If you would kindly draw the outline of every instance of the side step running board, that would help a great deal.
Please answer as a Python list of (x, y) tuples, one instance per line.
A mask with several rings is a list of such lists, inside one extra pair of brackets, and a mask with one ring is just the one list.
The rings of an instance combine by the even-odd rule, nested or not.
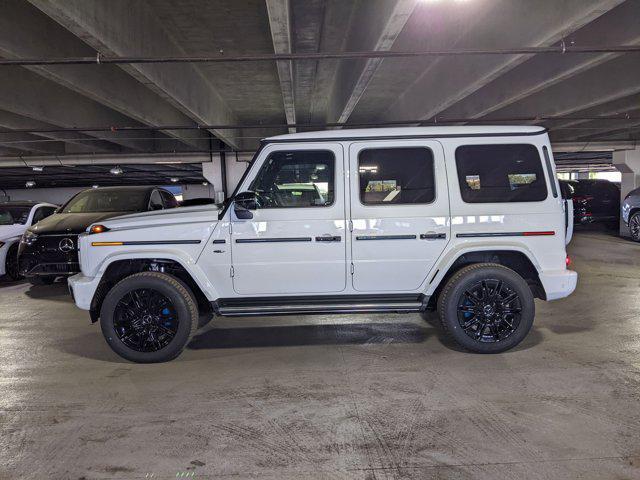
[(332, 303), (280, 305), (275, 305), (271, 304), (267, 305), (235, 306), (218, 306), (217, 313), (223, 316), (246, 316), (269, 315), (304, 314), (323, 313), (401, 313), (418, 312), (424, 309), (424, 303), (417, 301), (411, 302), (399, 302), (379, 303), (375, 302), (367, 303), (356, 303), (352, 304), (342, 303)]

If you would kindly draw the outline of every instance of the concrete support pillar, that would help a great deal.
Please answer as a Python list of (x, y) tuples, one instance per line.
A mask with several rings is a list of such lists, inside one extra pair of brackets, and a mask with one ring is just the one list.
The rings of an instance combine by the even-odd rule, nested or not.
[[(613, 164), (621, 173), (621, 203), (630, 191), (640, 187), (640, 146), (633, 150), (617, 151), (613, 153)], [(629, 236), (629, 232), (621, 218), (620, 227), (620, 234), (623, 236)]]
[(219, 154), (214, 154), (211, 162), (202, 163), (202, 170), (203, 176), (209, 183), (213, 187), (214, 197), (217, 202), (219, 199), (215, 197), (215, 193), (224, 191), (224, 188), (222, 184), (222, 174), (220, 158)]

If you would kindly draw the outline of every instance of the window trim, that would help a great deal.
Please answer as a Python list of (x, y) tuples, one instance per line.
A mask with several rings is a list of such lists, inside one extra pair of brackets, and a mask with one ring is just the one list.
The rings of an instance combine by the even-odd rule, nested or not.
[(453, 159), (455, 163), (457, 183), (460, 197), (463, 203), (471, 205), (486, 204), (508, 204), (531, 203), (541, 203), (547, 201), (549, 197), (549, 191), (546, 184), (546, 181), (542, 182), (545, 188), (545, 197), (540, 200), (510, 201), (501, 201), (497, 202), (493, 201), (487, 201), (469, 202), (464, 199), (459, 166), (458, 161), (458, 149), (466, 147), (477, 147), (498, 146), (502, 147), (507, 146), (529, 146), (533, 148), (537, 154), (538, 159), (543, 178), (545, 178), (544, 172), (544, 168), (538, 147), (536, 145), (529, 143), (485, 143), (481, 144), (465, 144), (456, 146)]
[(547, 146), (545, 145), (542, 147), (547, 171), (547, 176), (550, 182), (553, 196), (554, 198), (558, 198), (558, 193), (557, 189), (556, 184), (553, 177), (553, 171), (551, 163), (550, 157)]
[(267, 154), (251, 182), (247, 187), (249, 192), (254, 190), (250, 190), (257, 179), (269, 158), (274, 154), (282, 152), (303, 152), (307, 153), (310, 152), (314, 153), (323, 152), (328, 152), (331, 156), (331, 160), (333, 163), (333, 168), (334, 194), (330, 204), (314, 206), (281, 206), (256, 208), (257, 211), (264, 210), (300, 209), (310, 208), (308, 209), (329, 208), (336, 206), (336, 193), (338, 184), (337, 171), (337, 163), (334, 151), (327, 149), (302, 149), (290, 148), (288, 149), (275, 149)]
[[(416, 145), (414, 146), (406, 145), (400, 146), (382, 146), (378, 147), (372, 146), (367, 146), (358, 150), (355, 165), (356, 170), (355, 174), (357, 179), (357, 198), (360, 205), (364, 208), (373, 208), (397, 206), (403, 207), (429, 205), (434, 204), (438, 198), (438, 193), (436, 173), (436, 156), (433, 149), (424, 145)], [(432, 167), (431, 172), (432, 172), (434, 196), (430, 202), (402, 203), (381, 203), (369, 204), (363, 203), (361, 196), (360, 173), (359, 174), (360, 162), (360, 156), (362, 152), (370, 150), (389, 150), (392, 149), (421, 149), (428, 150), (431, 155)]]

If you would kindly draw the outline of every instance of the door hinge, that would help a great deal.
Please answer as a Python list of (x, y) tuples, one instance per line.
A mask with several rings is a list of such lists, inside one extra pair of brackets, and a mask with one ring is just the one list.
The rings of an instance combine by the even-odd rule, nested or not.
[(353, 230), (353, 222), (354, 221), (350, 220), (348, 222), (348, 228), (351, 233)]
[(350, 271), (353, 276), (354, 273), (354, 265), (352, 262), (350, 266)]
[(230, 277), (234, 277), (234, 268), (232, 265), (230, 268)]

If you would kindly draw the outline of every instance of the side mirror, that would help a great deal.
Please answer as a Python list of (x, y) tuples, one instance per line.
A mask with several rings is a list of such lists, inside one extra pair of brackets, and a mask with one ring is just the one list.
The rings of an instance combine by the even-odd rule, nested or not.
[(236, 215), (239, 219), (250, 219), (254, 217), (251, 211), (258, 208), (258, 204), (257, 197), (255, 192), (247, 191), (238, 194), (233, 198), (234, 206), (234, 211)]

